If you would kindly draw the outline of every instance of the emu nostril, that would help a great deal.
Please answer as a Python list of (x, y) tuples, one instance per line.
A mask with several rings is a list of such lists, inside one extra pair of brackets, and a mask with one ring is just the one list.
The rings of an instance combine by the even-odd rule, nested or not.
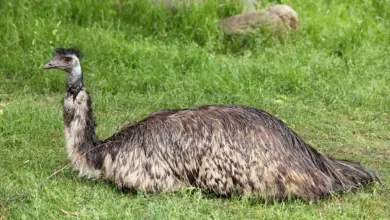
[(51, 62), (46, 64), (42, 67), (45, 69), (50, 69), (55, 67)]

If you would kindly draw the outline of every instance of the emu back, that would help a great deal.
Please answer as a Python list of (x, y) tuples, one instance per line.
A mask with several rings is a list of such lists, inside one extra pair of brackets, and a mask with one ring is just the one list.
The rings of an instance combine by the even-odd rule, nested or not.
[(313, 199), (328, 194), (332, 191), (342, 191), (375, 180), (375, 175), (363, 169), (360, 165), (336, 161), (319, 153), (308, 145), (280, 120), (263, 111), (245, 106), (229, 105), (205, 106), (195, 109), (173, 110), (155, 112), (141, 122), (125, 127), (106, 141), (107, 145), (101, 145), (111, 156), (105, 160), (103, 167), (104, 175), (115, 182), (118, 188), (142, 189), (148, 192), (169, 191), (174, 191), (184, 186), (194, 186), (221, 195), (255, 193), (266, 198), (278, 198), (282, 199), (291, 196), (295, 196), (307, 199)]

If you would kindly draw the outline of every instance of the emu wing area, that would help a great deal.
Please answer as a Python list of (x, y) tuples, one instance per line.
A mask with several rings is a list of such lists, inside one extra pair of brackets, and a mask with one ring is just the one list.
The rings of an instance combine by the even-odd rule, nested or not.
[(320, 170), (322, 165), (321, 160), (322, 155), (306, 144), (280, 120), (263, 111), (245, 106), (233, 105), (221, 105), (217, 106), (204, 106), (194, 109), (160, 111), (153, 113), (138, 123), (126, 126), (113, 136), (103, 142), (112, 143), (113, 160), (104, 164), (106, 176), (114, 181), (119, 188), (141, 189), (149, 192), (166, 191), (174, 191), (184, 186), (193, 186), (219, 195), (240, 194), (254, 192), (269, 197), (284, 198), (291, 195), (298, 195), (312, 197), (329, 191), (331, 186), (331, 179), (325, 173)]

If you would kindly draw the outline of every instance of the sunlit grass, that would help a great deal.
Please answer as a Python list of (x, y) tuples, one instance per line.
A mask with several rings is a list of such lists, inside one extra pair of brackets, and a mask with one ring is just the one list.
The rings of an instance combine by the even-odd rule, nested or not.
[[(217, 28), (218, 19), (240, 12), (240, 8), (229, 1), (210, 1), (202, 8), (192, 7), (173, 13), (142, 0), (127, 1), (54, 1), (0, 0), (0, 201), (36, 188), (38, 183), (67, 163), (64, 145), (61, 100), (64, 90), (64, 74), (58, 71), (42, 71), (42, 65), (50, 59), (54, 47), (76, 45), (82, 49), (85, 84), (93, 98), (95, 115), (98, 123), (97, 133), (102, 138), (109, 136), (124, 123), (139, 120), (157, 109), (190, 107), (205, 104), (236, 103), (262, 108), (282, 119), (309, 143), (322, 152), (340, 158), (358, 161), (376, 172), (385, 183), (390, 181), (390, 97), (389, 93), (390, 77), (390, 1), (365, 1), (361, 0), (337, 1), (285, 1), (298, 12), (300, 23), (298, 32), (282, 40), (259, 34), (250, 38), (226, 38)], [(387, 185), (334, 196), (311, 205), (296, 200), (278, 203), (257, 202), (247, 198), (219, 198), (197, 191), (150, 195), (141, 193), (127, 194), (119, 192), (109, 182), (80, 179), (73, 171), (67, 169), (45, 183), (44, 187), (30, 192), (28, 196), (0, 206), (0, 215), (10, 219), (59, 218), (74, 214), (81, 218), (172, 219), (285, 219), (289, 218), (304, 219), (383, 219), (390, 218), (390, 189)]]

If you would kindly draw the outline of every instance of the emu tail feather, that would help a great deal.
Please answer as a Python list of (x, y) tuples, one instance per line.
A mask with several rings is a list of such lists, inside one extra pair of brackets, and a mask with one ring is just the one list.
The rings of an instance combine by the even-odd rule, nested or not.
[(334, 178), (334, 182), (333, 189), (335, 192), (339, 192), (351, 189), (355, 189), (361, 186), (364, 186), (376, 181), (381, 182), (378, 178), (375, 173), (364, 168), (358, 163), (342, 160), (337, 160), (328, 158), (328, 164), (327, 168), (330, 175)]

